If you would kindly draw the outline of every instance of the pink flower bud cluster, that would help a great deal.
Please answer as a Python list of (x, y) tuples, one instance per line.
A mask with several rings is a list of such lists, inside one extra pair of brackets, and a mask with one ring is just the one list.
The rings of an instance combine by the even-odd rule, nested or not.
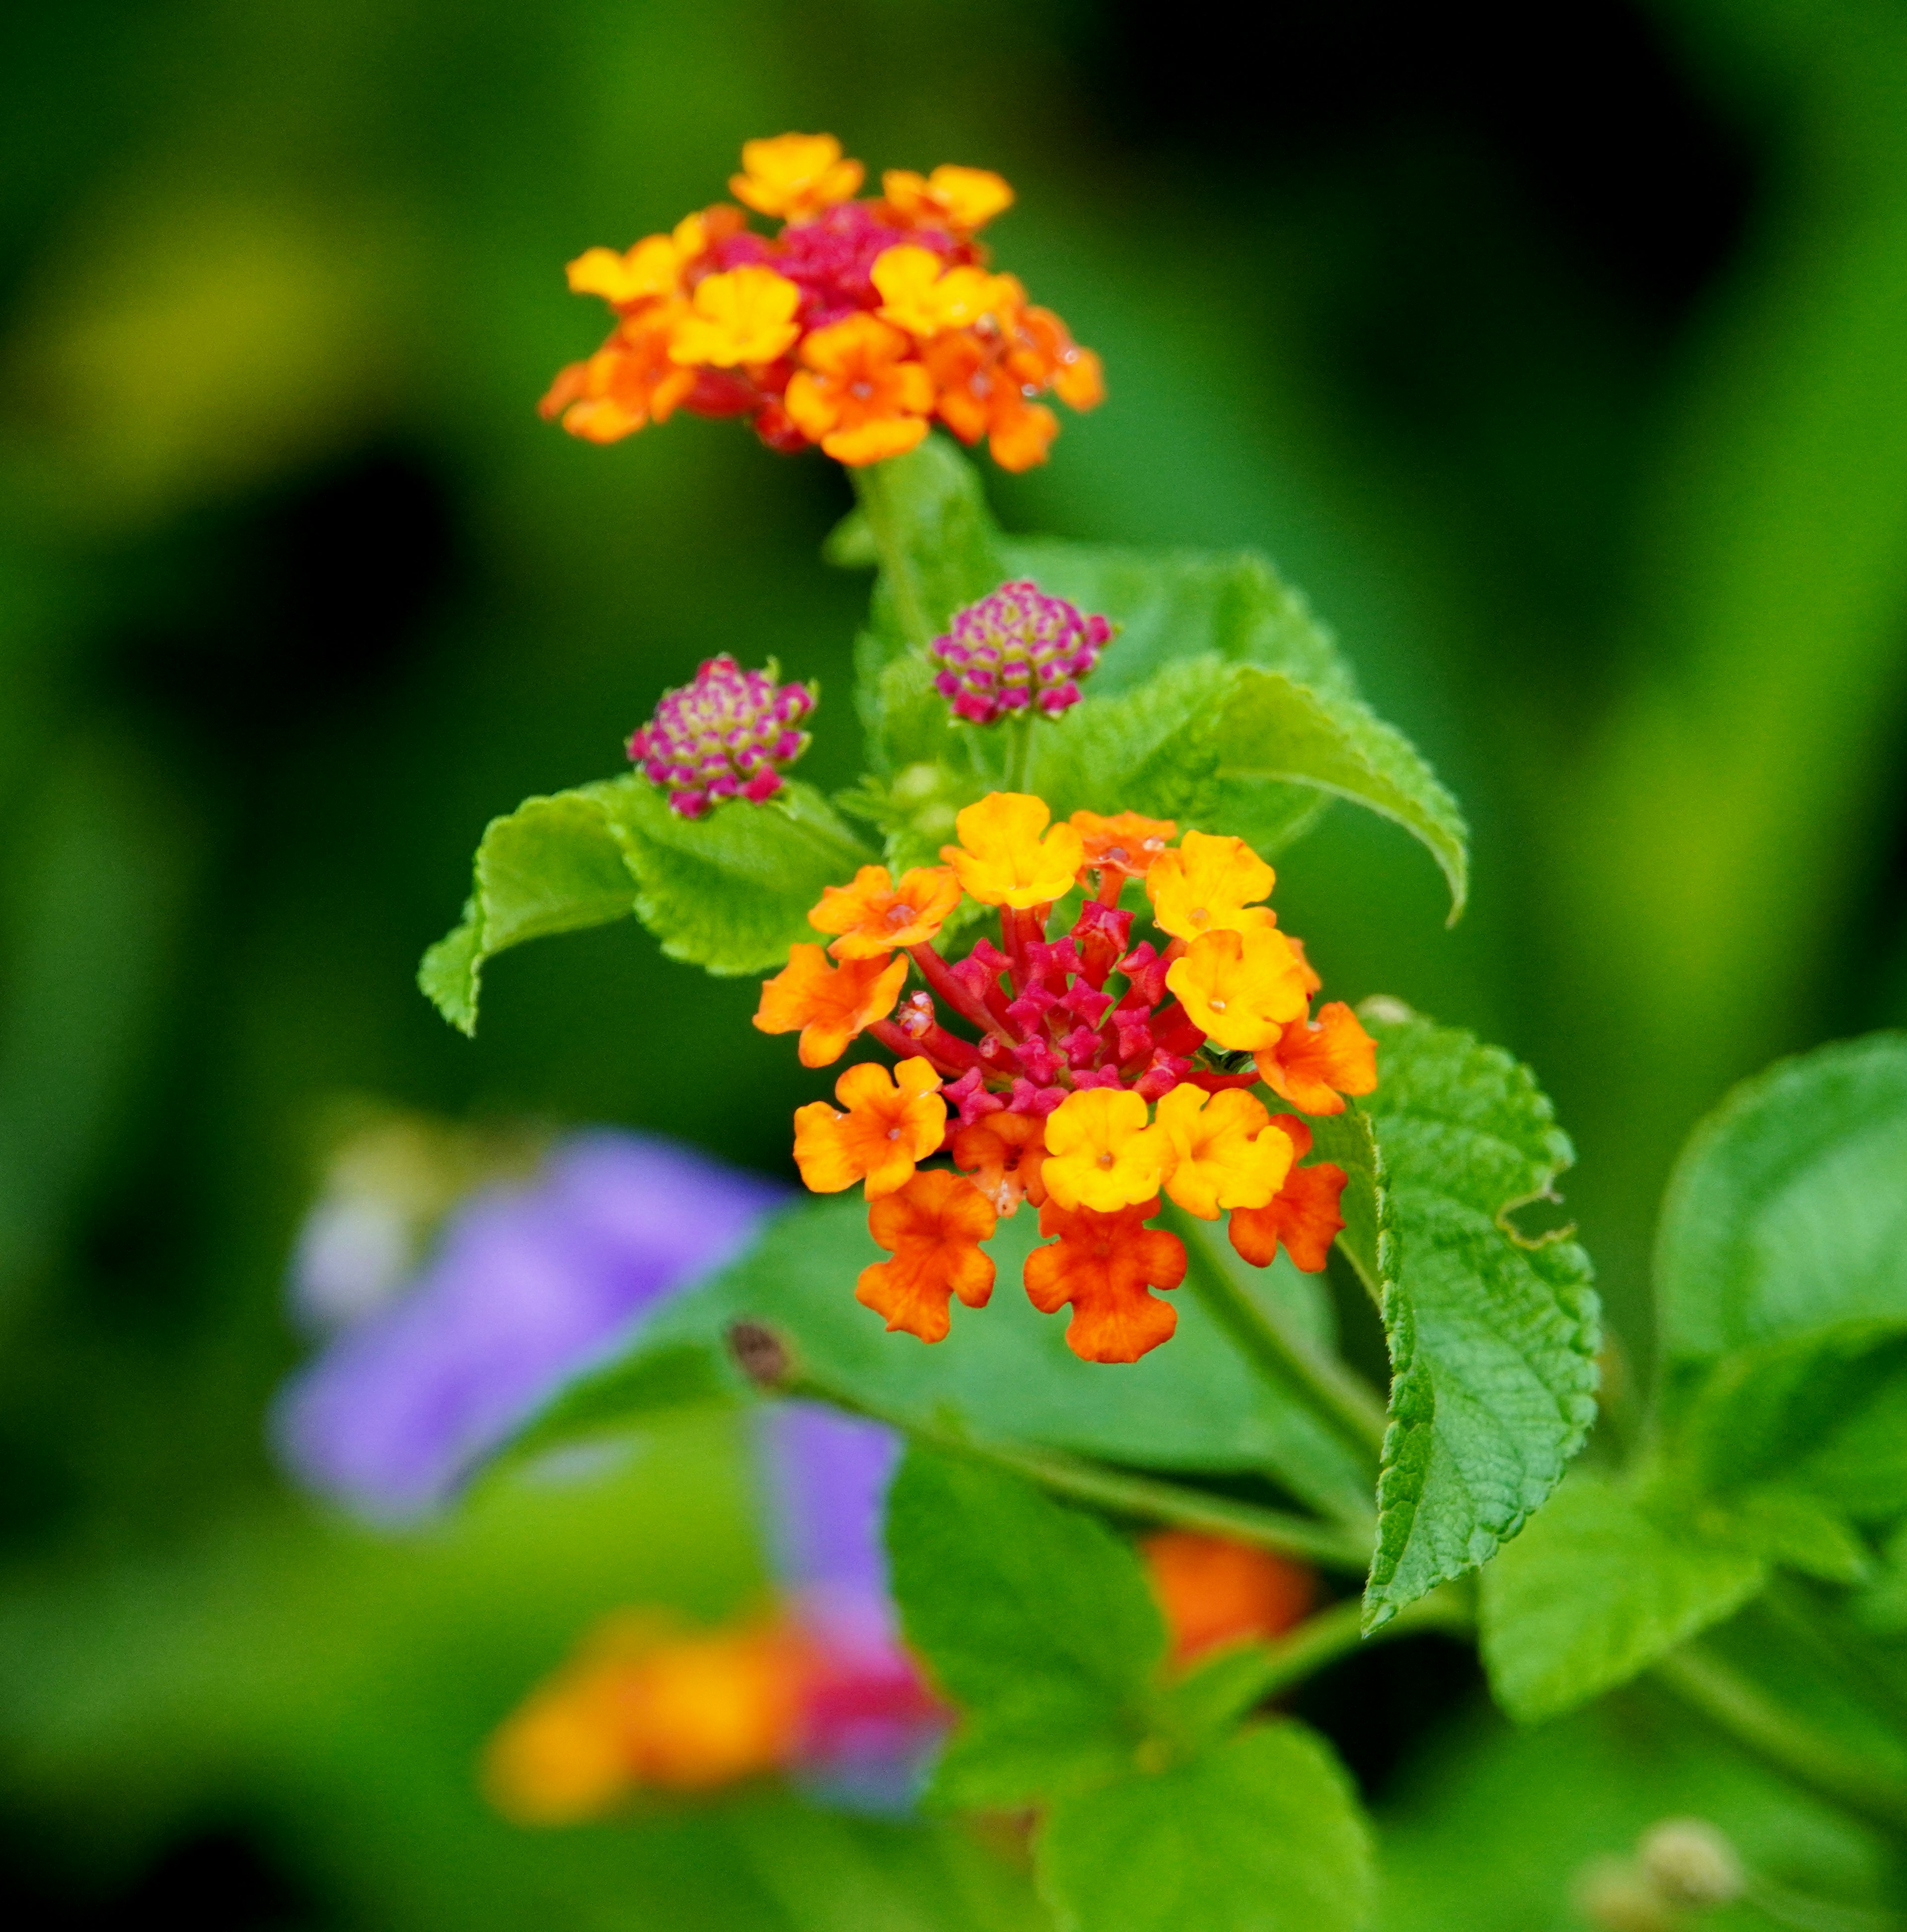
[(649, 724), (636, 730), (628, 740), (628, 754), (651, 783), (667, 790), (669, 807), (686, 818), (698, 818), (715, 801), (737, 797), (760, 803), (781, 789), (782, 772), (800, 756), (810, 740), (800, 725), (815, 706), (814, 688), (795, 682), (778, 686), (773, 661), (763, 670), (744, 670), (725, 652), (701, 663), (692, 683), (665, 692)]
[(1068, 601), (1041, 594), (1030, 580), (1005, 582), (999, 590), (954, 614), (950, 633), (937, 638), (929, 648), (931, 658), (941, 668), (934, 681), (959, 719), (984, 726), (1032, 708), (1055, 716), (1080, 700), (1078, 680), (1091, 672), (1113, 631), (1104, 616), (1085, 616)]

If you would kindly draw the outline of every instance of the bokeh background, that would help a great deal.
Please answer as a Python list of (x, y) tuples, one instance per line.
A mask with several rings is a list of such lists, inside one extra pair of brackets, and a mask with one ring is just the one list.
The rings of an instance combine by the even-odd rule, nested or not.
[[(1883, 0), (1566, 0), (1509, 22), (1487, 9), (1272, 4), (1242, 21), (1077, 0), (71, 1), (0, 20), (0, 1846), (19, 1922), (100, 1925), (185, 1906), (206, 1927), (267, 1925), (868, 1924), (842, 1906), (834, 1831), (764, 1801), (731, 1822), (533, 1840), (485, 1818), (468, 1776), (482, 1733), (596, 1610), (645, 1594), (712, 1614), (759, 1579), (743, 1463), (725, 1424), (686, 1422), (613, 1481), (510, 1493), (408, 1542), (358, 1537), (289, 1496), (263, 1444), (264, 1406), (299, 1351), (279, 1289), (326, 1108), (357, 1093), (452, 1114), (642, 1125), (779, 1172), (800, 1071), (746, 1024), (755, 991), (671, 967), (634, 926), (524, 949), (493, 969), (474, 1044), (445, 1029), (412, 986), (417, 956), (455, 917), (482, 823), (524, 795), (608, 774), (657, 692), (722, 649), (823, 684), (810, 778), (833, 784), (856, 769), (848, 655), (866, 585), (817, 559), (848, 493), (838, 472), (688, 418), (604, 451), (541, 425), (534, 399), (602, 326), (560, 269), (589, 244), (624, 244), (715, 196), (748, 135), (828, 128), (872, 166), (996, 166), (1020, 190), (996, 251), (1107, 360), (1112, 400), (1066, 429), (1046, 470), (993, 482), (1008, 524), (1099, 539), (1264, 548), (1339, 633), (1376, 704), (1425, 746), (1473, 820), (1475, 907), (1448, 933), (1434, 869), (1400, 832), (1342, 808), (1283, 866), (1281, 910), (1342, 993), (1389, 992), (1509, 1046), (1539, 1070), (1580, 1150), (1569, 1193), (1637, 1375), (1648, 1366), (1647, 1244), (1674, 1148), (1729, 1082), (1779, 1053), (1907, 1018), (1907, 13)], [(1461, 1669), (1434, 1660), (1366, 1679), (1341, 1728), (1375, 1797), (1470, 1693)]]

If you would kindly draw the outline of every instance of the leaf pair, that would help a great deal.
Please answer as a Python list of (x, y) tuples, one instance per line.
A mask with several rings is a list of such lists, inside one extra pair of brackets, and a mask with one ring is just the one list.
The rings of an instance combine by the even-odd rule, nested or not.
[(902, 1466), (889, 1501), (888, 1538), (893, 1582), (907, 1637), (960, 1708), (961, 1723), (939, 1766), (929, 1797), (953, 1808), (1044, 1808), (1035, 1847), (1039, 1886), (1063, 1932), (1162, 1932), (1194, 1924), (1220, 1932), (1350, 1932), (1366, 1918), (1374, 1880), (1368, 1833), (1342, 1768), (1322, 1739), (1293, 1720), (1199, 1732), (1176, 1725), (1162, 1670), (1166, 1630), (1134, 1550), (1106, 1526), (1006, 1475), (914, 1450)]

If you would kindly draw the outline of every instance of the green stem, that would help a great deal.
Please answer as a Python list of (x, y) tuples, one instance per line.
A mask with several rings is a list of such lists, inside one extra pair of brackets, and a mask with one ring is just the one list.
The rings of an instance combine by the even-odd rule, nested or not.
[(1381, 1461), (1386, 1420), (1383, 1406), (1365, 1384), (1336, 1360), (1317, 1351), (1295, 1328), (1281, 1309), (1247, 1292), (1212, 1241), (1208, 1224), (1174, 1208), (1168, 1216), (1197, 1263), (1191, 1274), (1195, 1292), (1260, 1373), (1283, 1393), (1296, 1393), (1365, 1464)]
[(1224, 1537), (1342, 1572), (1362, 1575), (1368, 1570), (1374, 1532), (1254, 1505), (1054, 1451), (1022, 1445), (985, 1442), (893, 1412), (796, 1370), (780, 1378), (778, 1388), (789, 1396), (821, 1401), (903, 1432), (929, 1448), (1008, 1471), (1053, 1492), (1122, 1516)]
[(1793, 1782), (1896, 1838), (1907, 1838), (1907, 1784), (1875, 1763), (1821, 1734), (1767, 1696), (1763, 1690), (1704, 1646), (1690, 1642), (1656, 1665), (1652, 1673), (1656, 1680), (1750, 1754)]
[(883, 578), (903, 633), (923, 646), (936, 634), (938, 626), (929, 617), (917, 573), (910, 568), (893, 526), (890, 507), (886, 500), (885, 464), (878, 463), (852, 469), (850, 472), (856, 494), (873, 540)]
[(1022, 716), (1008, 721), (1003, 728), (1008, 734), (1004, 789), (1010, 792), (1025, 794), (1030, 790), (1035, 744), (1035, 734), (1037, 722), (1035, 713), (1030, 709)]

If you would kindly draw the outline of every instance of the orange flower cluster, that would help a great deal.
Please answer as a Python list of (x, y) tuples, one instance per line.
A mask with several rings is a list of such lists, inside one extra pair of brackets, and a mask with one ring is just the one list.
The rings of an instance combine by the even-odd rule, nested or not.
[(1053, 312), (1032, 304), (1015, 277), (990, 272), (977, 232), (1014, 200), (1007, 182), (987, 170), (942, 165), (929, 176), (887, 171), (881, 197), (854, 200), (865, 172), (831, 135), (791, 134), (746, 142), (730, 190), (747, 210), (782, 222), (773, 238), (750, 229), (743, 206), (718, 203), (621, 252), (594, 247), (568, 265), (570, 289), (607, 301), (618, 320), (602, 349), (561, 371), (539, 406), (575, 436), (612, 442), (681, 409), (704, 416), (744, 416), (770, 447), (789, 452), (815, 445), (846, 465), (865, 465), (912, 448), (937, 418), (969, 446), (984, 438), (1002, 467), (1021, 471), (1044, 460), (1059, 423), (1039, 397), (1051, 393), (1077, 410), (1094, 407), (1104, 395), (1099, 358), (1077, 345)]
[[(1338, 1229), (1344, 1172), (1329, 1162), (1302, 1166), (1313, 1136), (1299, 1114), (1332, 1114), (1376, 1085), (1375, 1043), (1341, 1002), (1311, 1010), (1320, 982), (1266, 904), (1275, 875), (1245, 842), (1140, 818), (1079, 812), (1059, 826), (1039, 798), (999, 792), (960, 812), (944, 866), (916, 868), (896, 882), (878, 866), (825, 892), (809, 919), (832, 943), (792, 947), (788, 968), (764, 985), (755, 1024), (766, 1033), (798, 1032), (803, 1065), (830, 1065), (864, 1031), (897, 1055), (896, 1069), (864, 1061), (842, 1073), (834, 1097), (797, 1110), (794, 1155), (806, 1186), (822, 1193), (864, 1185), (874, 1240), (891, 1256), (863, 1270), (856, 1295), (896, 1329), (934, 1342), (949, 1333), (952, 1298), (978, 1309), (990, 1300), (996, 1270), (982, 1249), (1002, 1219), (1030, 1202), (1051, 1244), (1035, 1249), (1023, 1272), (1029, 1298), (1045, 1313), (1071, 1306), (1068, 1344), (1089, 1361), (1130, 1363), (1172, 1336), (1176, 1316), (1153, 1292), (1179, 1286), (1188, 1262), (1179, 1237), (1150, 1225), (1166, 1199), (1208, 1221), (1227, 1216), (1232, 1245), (1248, 1262), (1269, 1266), (1281, 1245), (1301, 1269), (1320, 1270)], [(965, 898), (998, 911), (999, 934), (951, 961), (934, 944)], [(1130, 882), (1142, 883), (1158, 938), (1133, 942), (1134, 910), (1120, 902)], [(1053, 905), (1077, 891), (1083, 898), (1069, 931), (1049, 937)], [(1274, 1114), (1249, 1089), (1261, 1082), (1295, 1112)], [(923, 984), (903, 1000), (910, 962)], [(922, 1166), (945, 1154), (954, 1172)]]
[[(567, 1826), (614, 1814), (644, 1792), (704, 1795), (752, 1778), (793, 1772), (824, 1773), (853, 1734), (877, 1722), (901, 1737), (930, 1737), (946, 1722), (946, 1712), (904, 1651), (842, 1642), (792, 1606), (685, 1634), (659, 1612), (624, 1612), (606, 1619), (493, 1733), (485, 1756), (484, 1784), (492, 1804), (518, 1824)], [(1263, 1551), (1203, 1533), (1170, 1530), (1147, 1538), (1140, 1550), (1167, 1627), (1170, 1668), (1179, 1670), (1229, 1645), (1275, 1638), (1300, 1623), (1314, 1607), (1317, 1580), (1308, 1568)]]

